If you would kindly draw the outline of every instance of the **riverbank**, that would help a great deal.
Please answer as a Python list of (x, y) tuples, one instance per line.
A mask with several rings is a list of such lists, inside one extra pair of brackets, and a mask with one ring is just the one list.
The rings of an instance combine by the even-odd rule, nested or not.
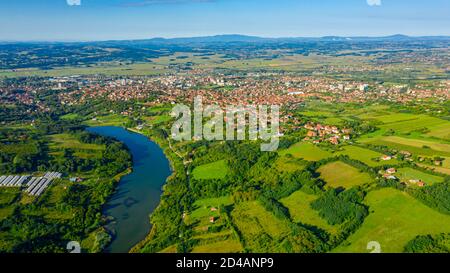
[[(182, 158), (175, 152), (171, 146), (169, 141), (166, 139), (158, 137), (155, 135), (153, 130), (151, 129), (145, 131), (141, 131), (129, 128), (126, 129), (135, 133), (140, 134), (148, 138), (159, 146), (162, 150), (168, 160), (169, 160), (172, 173), (167, 179), (166, 183), (164, 184), (161, 198), (167, 193), (164, 189), (168, 184), (181, 170), (185, 171), (185, 166)], [(131, 249), (129, 253), (137, 253), (141, 252), (142, 248), (153, 239), (159, 226), (154, 221), (150, 221), (152, 225), (152, 227), (148, 235)], [(158, 210), (161, 205), (160, 203), (154, 211)]]
[(114, 230), (115, 235), (110, 246), (104, 251), (115, 253), (122, 253), (127, 252), (146, 237), (150, 232), (152, 228), (149, 217), (158, 206), (163, 192), (164, 185), (172, 173), (170, 160), (164, 153), (164, 149), (145, 135), (128, 130), (122, 127), (107, 126), (105, 127), (90, 127), (89, 131), (114, 138), (124, 143), (129, 149), (133, 157), (133, 171), (127, 175), (121, 176), (115, 192), (108, 201), (104, 209), (104, 216), (115, 218), (105, 227), (109, 230)]

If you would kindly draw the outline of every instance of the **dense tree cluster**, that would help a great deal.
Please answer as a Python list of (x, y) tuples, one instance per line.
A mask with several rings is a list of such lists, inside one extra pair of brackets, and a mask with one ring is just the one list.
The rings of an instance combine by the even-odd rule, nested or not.
[(420, 235), (414, 238), (414, 239), (407, 243), (404, 249), (404, 252), (411, 253), (450, 253), (450, 234), (442, 234), (438, 235)]
[(450, 214), (450, 177), (447, 177), (445, 181), (441, 183), (437, 183), (430, 186), (418, 189), (409, 190), (413, 196), (421, 201), (428, 206), (437, 210), (445, 214)]
[(353, 188), (339, 193), (336, 189), (330, 189), (318, 199), (311, 204), (312, 208), (319, 211), (320, 216), (327, 220), (329, 224), (334, 225), (343, 223), (349, 220), (356, 219), (360, 219), (365, 217), (368, 213), (367, 209), (361, 204), (364, 198), (364, 193), (360, 191), (356, 188)]

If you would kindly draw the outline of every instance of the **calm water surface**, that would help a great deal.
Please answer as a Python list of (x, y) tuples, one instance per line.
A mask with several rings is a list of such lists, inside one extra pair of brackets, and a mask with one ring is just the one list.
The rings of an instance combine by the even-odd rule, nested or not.
[(114, 230), (116, 235), (108, 249), (105, 251), (113, 253), (122, 253), (127, 252), (135, 245), (146, 237), (150, 230), (151, 226), (149, 220), (149, 216), (154, 210), (158, 206), (162, 192), (162, 187), (171, 173), (170, 165), (161, 148), (146, 137), (142, 135), (128, 131), (120, 127), (89, 127), (88, 131), (102, 135), (112, 137), (124, 143), (131, 151), (133, 158), (133, 173), (123, 177), (117, 187), (116, 191), (105, 206), (104, 213), (105, 215), (114, 217), (114, 221), (108, 225), (109, 229)]

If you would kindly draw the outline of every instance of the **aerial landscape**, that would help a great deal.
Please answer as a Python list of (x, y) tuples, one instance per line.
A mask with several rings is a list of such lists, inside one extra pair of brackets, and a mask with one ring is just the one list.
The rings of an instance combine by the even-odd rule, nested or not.
[[(325, 7), (305, 1), (262, 1), (258, 7), (255, 1), (48, 1), (56, 15), (55, 21), (46, 17), (47, 11), (28, 0), (21, 0), (14, 4), (0, 3), (0, 24), (8, 26), (12, 33), (0, 29), (0, 253), (269, 253), (371, 253), (373, 244), (382, 253), (450, 253), (450, 31), (450, 4), (439, 0), (423, 8), (421, 1), (380, 1), (352, 0), (340, 7), (333, 1), (324, 1)], [(303, 26), (289, 10), (295, 7), (311, 12), (303, 20), (317, 20), (309, 26)], [(264, 138), (263, 106), (271, 106), (270, 137)], [(174, 131), (181, 122), (177, 109), (184, 109), (183, 133), (192, 128), (194, 134), (178, 136)], [(140, 35), (139, 29), (127, 30), (128, 23), (134, 26), (140, 20), (153, 25)], [(28, 16), (37, 10), (41, 13), (22, 23), (13, 13), (23, 9)], [(243, 107), (242, 112), (221, 114), (231, 107)], [(235, 18), (233, 23), (226, 22), (218, 9)], [(129, 13), (122, 21), (113, 19), (119, 13)], [(271, 17), (273, 8), (286, 17)], [(419, 9), (424, 11), (416, 21), (412, 14)], [(100, 8), (107, 14), (94, 19)], [(325, 15), (315, 14), (319, 8), (326, 10)], [(277, 145), (264, 150), (269, 141)], [(199, 100), (203, 107), (197, 117)], [(197, 13), (208, 14), (200, 20)]]

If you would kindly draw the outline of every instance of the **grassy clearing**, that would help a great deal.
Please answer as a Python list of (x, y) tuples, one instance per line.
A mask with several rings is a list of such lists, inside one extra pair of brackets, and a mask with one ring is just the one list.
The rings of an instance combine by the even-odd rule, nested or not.
[(0, 151), (1, 153), (10, 154), (35, 154), (39, 151), (37, 151), (37, 146), (32, 142), (24, 144), (0, 144)]
[(53, 150), (67, 148), (65, 149), (84, 150), (89, 150), (100, 151), (105, 149), (104, 145), (90, 144), (83, 143), (81, 142), (73, 136), (69, 134), (59, 134), (55, 135), (51, 135), (50, 138), (52, 142), (49, 148)]
[(218, 208), (223, 205), (225, 206), (230, 205), (234, 202), (230, 196), (223, 196), (225, 197), (211, 198), (198, 200), (193, 204), (194, 210), (189, 214), (189, 218), (193, 220), (196, 220), (207, 217), (214, 216), (216, 217), (220, 215), (218, 211), (211, 211), (211, 208)]
[(388, 164), (396, 164), (400, 163), (395, 159), (386, 161), (377, 161), (377, 159), (380, 159), (383, 155), (383, 154), (367, 149), (356, 146), (345, 146), (342, 151), (337, 152), (338, 155), (346, 155), (353, 159), (360, 161), (364, 163), (369, 166), (373, 167), (380, 166)]
[(80, 116), (78, 114), (74, 113), (69, 113), (71, 114), (67, 114), (63, 116), (61, 116), (62, 121), (63, 120), (75, 120), (80, 118)]
[(221, 160), (211, 163), (202, 165), (197, 167), (193, 170), (192, 174), (194, 178), (200, 180), (205, 179), (203, 180), (210, 179), (224, 179), (229, 172), (229, 169), (225, 160)]
[(444, 157), (445, 161), (444, 159), (443, 165), (442, 167), (450, 169), (450, 157)]
[(74, 137), (68, 134), (60, 134), (56, 135), (50, 135), (50, 142), (49, 146), (51, 154), (55, 155), (61, 154), (63, 149), (69, 149), (73, 150), (76, 157), (88, 159), (86, 158), (97, 158), (101, 156), (101, 152), (105, 149), (105, 145), (91, 144), (83, 143)]
[[(197, 200), (194, 204), (194, 210), (190, 213), (186, 215), (184, 220), (186, 224), (193, 227), (194, 234), (193, 238), (197, 240), (195, 245), (191, 251), (195, 253), (233, 253), (242, 251), (242, 247), (239, 241), (234, 236), (231, 230), (225, 226), (226, 222), (219, 208), (222, 206), (227, 206), (233, 204), (232, 196), (226, 196), (222, 197)], [(211, 232), (211, 227), (221, 227), (221, 230), (217, 232)], [(209, 222), (211, 217), (214, 217), (214, 223)]]
[[(375, 138), (368, 138), (360, 141), (360, 142), (376, 145), (389, 147), (393, 149), (402, 150), (407, 151), (416, 155), (425, 156), (450, 156), (450, 150), (445, 151), (441, 149), (442, 151), (431, 149), (431, 147), (426, 144), (439, 144), (432, 142), (426, 141), (422, 141), (413, 139), (405, 141), (404, 138), (400, 138), (394, 137), (377, 137)], [(424, 145), (430, 147), (430, 148), (424, 147)], [(419, 143), (423, 144), (421, 147)], [(449, 145), (447, 144), (441, 144), (444, 145)]]
[(286, 156), (280, 156), (275, 162), (274, 167), (278, 170), (284, 172), (293, 172), (304, 169), (306, 165), (305, 163), (298, 160), (299, 159), (290, 158)]
[(172, 245), (168, 247), (158, 252), (161, 253), (177, 253), (177, 245)]
[(318, 196), (305, 193), (301, 191), (297, 191), (289, 196), (280, 200), (283, 205), (288, 208), (291, 216), (294, 222), (317, 227), (328, 232), (335, 235), (338, 231), (338, 226), (333, 226), (328, 224), (327, 221), (320, 217), (318, 211), (311, 208), (310, 204), (319, 197)]
[(442, 157), (445, 158), (445, 159), (442, 166), (431, 166), (423, 164), (417, 164), (420, 166), (434, 170), (434, 171), (448, 175), (450, 175), (450, 157)]
[(67, 191), (67, 188), (73, 183), (66, 180), (60, 180), (56, 183), (52, 183), (54, 184), (47, 190), (49, 196), (48, 201), (49, 204), (55, 204), (55, 205), (61, 202)]
[(444, 123), (446, 124), (439, 125), (434, 127), (430, 132), (426, 134), (428, 136), (440, 138), (445, 140), (450, 141), (450, 123)]
[(360, 185), (372, 182), (372, 178), (366, 173), (362, 172), (356, 168), (342, 162), (338, 161), (337, 162), (333, 162), (320, 167), (317, 172), (321, 174), (321, 178), (326, 182), (328, 187), (338, 188), (341, 187), (348, 189), (354, 186)]
[(420, 180), (424, 181), (427, 185), (431, 185), (435, 183), (439, 183), (444, 181), (443, 177), (433, 175), (425, 173), (419, 170), (417, 170), (410, 168), (402, 168), (400, 169), (399, 169), (396, 175), (403, 182), (407, 182), (410, 180)]
[(325, 117), (330, 118), (335, 116), (335, 113), (331, 112), (323, 111), (303, 111), (305, 112), (300, 112), (301, 115), (309, 117)]
[(414, 147), (422, 148), (427, 145), (430, 149), (441, 152), (445, 152), (450, 154), (450, 144), (447, 144), (429, 141), (416, 139), (412, 139), (395, 136), (388, 136), (381, 138), (385, 141)]
[(172, 120), (172, 117), (168, 115), (158, 115), (160, 116), (156, 116), (146, 117), (144, 118), (146, 121), (152, 125), (157, 125), (168, 122), (168, 121)]
[(295, 157), (298, 158), (302, 158), (309, 161), (317, 161), (322, 159), (327, 158), (332, 156), (332, 153), (329, 152), (321, 149), (318, 147), (310, 143), (304, 142), (300, 142), (285, 150), (280, 151), (279, 154), (281, 155), (285, 155), (290, 154)]
[(124, 126), (127, 121), (128, 121), (128, 118), (124, 116), (116, 114), (110, 114), (112, 115), (100, 116), (95, 118), (84, 122), (85, 125), (90, 126), (120, 126), (118, 127)]
[(323, 122), (326, 124), (330, 125), (334, 125), (338, 126), (342, 125), (344, 120), (340, 118), (334, 117), (330, 117), (332, 118), (326, 118)]
[(0, 220), (6, 219), (7, 217), (11, 216), (14, 210), (14, 207), (7, 207), (3, 208), (0, 208)]
[(203, 245), (199, 245), (195, 246), (192, 250), (192, 253), (238, 253), (242, 251), (243, 249), (241, 244), (236, 240), (231, 238), (226, 240), (211, 243)]
[(450, 175), (450, 169), (448, 168), (441, 167), (435, 166), (431, 166), (423, 164), (417, 164), (422, 167), (428, 168), (436, 172), (442, 173), (443, 174)]
[(251, 202), (242, 202), (233, 210), (231, 214), (233, 221), (243, 237), (247, 248), (252, 252), (264, 252), (268, 253), (273, 252), (278, 252), (282, 251), (279, 244), (280, 239), (289, 235), (291, 231), (288, 225), (263, 208), (256, 200)]
[[(195, 235), (199, 239), (207, 239), (211, 240), (213, 238), (205, 238), (208, 237), (219, 237), (224, 235), (222, 234), (214, 233), (210, 233), (210, 228), (223, 226), (224, 231), (230, 233), (230, 230), (225, 227), (226, 221), (222, 214), (223, 212), (219, 209), (222, 205), (225, 206), (231, 205), (234, 202), (230, 196), (225, 196), (223, 197), (216, 198), (212, 198), (197, 200), (193, 205), (194, 209), (189, 213), (185, 215), (184, 220), (185, 224), (192, 227)], [(209, 222), (211, 217), (214, 217), (214, 223)], [(215, 238), (218, 239), (224, 239), (222, 238)]]
[(365, 220), (362, 226), (353, 234), (340, 246), (332, 252), (339, 252), (360, 253), (369, 252), (366, 248), (369, 241), (378, 241), (381, 245), (382, 252), (402, 252), (404, 245), (418, 235), (433, 234), (438, 234), (450, 231), (450, 216), (442, 214), (428, 207), (412, 197), (405, 193), (391, 188), (386, 188), (371, 192), (366, 197), (365, 202), (369, 207), (370, 213)]
[(425, 129), (430, 131), (424, 134), (427, 136), (431, 136), (440, 138), (448, 140), (450, 123), (449, 121), (444, 120), (437, 118), (424, 115), (402, 114), (393, 114), (391, 118), (401, 115), (405, 118), (397, 122), (388, 123), (382, 120), (384, 117), (380, 120), (386, 124), (379, 126), (381, 129), (388, 130), (393, 130), (398, 133), (409, 134), (419, 130)]
[(418, 116), (416, 115), (407, 114), (403, 113), (390, 113), (386, 115), (373, 116), (373, 119), (377, 120), (384, 123), (385, 124), (390, 124), (407, 121), (410, 121), (418, 119)]
[(425, 115), (410, 114), (402, 113), (394, 113), (387, 111), (382, 111), (380, 112), (368, 113), (360, 115), (357, 117), (367, 120), (373, 120), (382, 123), (382, 124), (378, 126), (381, 130), (374, 134), (377, 135), (381, 135), (388, 130), (392, 130), (399, 135), (410, 135), (417, 134), (424, 138), (431, 138), (429, 137), (439, 138), (445, 140), (450, 140), (450, 123), (449, 121)]
[(21, 191), (17, 188), (0, 188), (0, 207), (2, 206), (6, 206), (10, 204), (17, 199), (17, 198)]

